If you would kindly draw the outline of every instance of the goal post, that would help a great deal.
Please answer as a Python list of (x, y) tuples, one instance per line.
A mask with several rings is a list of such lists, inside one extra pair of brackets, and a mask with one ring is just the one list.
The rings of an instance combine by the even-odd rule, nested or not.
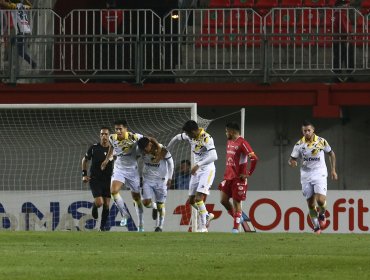
[[(81, 161), (89, 146), (99, 141), (99, 134), (101, 126), (109, 126), (114, 134), (113, 122), (118, 119), (125, 119), (128, 123), (129, 130), (148, 136), (155, 137), (160, 143), (167, 145), (173, 136), (182, 132), (182, 126), (188, 119), (197, 119), (197, 105), (193, 103), (141, 103), (123, 104), (116, 104), (0, 104), (0, 128), (2, 132), (0, 138), (2, 145), (2, 160), (0, 164), (0, 229), (25, 229), (27, 223), (36, 222), (36, 228), (43, 229), (49, 225), (53, 229), (59, 229), (62, 222), (66, 224), (74, 224), (85, 229), (95, 229), (99, 226), (91, 219), (90, 212), (92, 197), (88, 185), (82, 183), (81, 176)], [(171, 150), (176, 167), (184, 159), (191, 159), (190, 145), (185, 142)], [(187, 191), (176, 191), (176, 199), (184, 205), (188, 197)], [(178, 231), (186, 231), (190, 225), (180, 225), (179, 221), (171, 230)], [(131, 197), (125, 193), (124, 200), (132, 208)], [(112, 215), (116, 214), (119, 223), (119, 213), (111, 209)], [(73, 217), (73, 222), (68, 220), (69, 215)], [(180, 220), (180, 215), (171, 216)], [(110, 221), (115, 223), (115, 217)]]

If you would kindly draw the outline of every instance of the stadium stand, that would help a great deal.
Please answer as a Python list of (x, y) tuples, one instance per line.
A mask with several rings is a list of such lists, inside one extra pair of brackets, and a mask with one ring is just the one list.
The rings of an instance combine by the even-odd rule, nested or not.
[(325, 0), (303, 0), (303, 6), (306, 7), (325, 7), (327, 4)]
[(237, 8), (253, 8), (255, 5), (255, 0), (234, 0), (232, 4), (232, 7)]
[(209, 4), (209, 8), (227, 8), (231, 6), (231, 4), (230, 0), (210, 0)]
[(287, 8), (292, 8), (301, 7), (302, 5), (302, 0), (281, 0), (280, 5), (280, 7)]

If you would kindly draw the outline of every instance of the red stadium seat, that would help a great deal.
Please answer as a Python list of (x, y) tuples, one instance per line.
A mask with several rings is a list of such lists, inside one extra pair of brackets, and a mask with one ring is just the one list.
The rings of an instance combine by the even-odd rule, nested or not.
[(239, 32), (238, 28), (227, 28), (224, 33), (223, 39), (218, 41), (218, 45), (219, 45), (222, 47), (227, 47), (225, 48), (233, 47), (237, 46), (239, 44), (238, 39), (239, 36)]
[[(366, 33), (366, 29), (367, 27), (369, 31), (370, 26), (369, 25), (369, 21), (364, 17), (361, 16), (357, 17), (355, 28), (353, 30), (354, 33)], [(368, 36), (364, 35), (355, 35), (354, 40), (355, 45), (361, 47), (369, 44), (369, 42), (367, 42), (368, 38)]]
[(123, 15), (123, 11), (121, 10), (102, 10), (102, 24), (101, 22), (104, 31), (108, 34), (118, 34), (118, 30), (122, 27)]
[(361, 3), (361, 8), (369, 8), (370, 10), (370, 0), (362, 0)]
[(337, 0), (327, 0), (326, 6), (329, 7), (334, 7)]
[(302, 5), (302, 0), (281, 0), (280, 7), (290, 7), (292, 8), (297, 7), (301, 7)]
[(230, 14), (227, 18), (226, 26), (238, 27), (251, 26), (259, 27), (262, 23), (262, 17), (256, 13), (250, 10), (232, 10)]
[(218, 40), (217, 33), (216, 29), (210, 28), (203, 28), (201, 32), (201, 36), (196, 41), (196, 47), (215, 47), (217, 43)]
[(203, 17), (203, 23), (202, 21), (203, 27), (208, 27), (215, 28), (224, 26), (226, 22), (227, 16), (226, 18), (226, 13), (222, 10), (205, 10), (202, 15)]
[(324, 0), (303, 0), (303, 6), (306, 7), (325, 7), (326, 5), (326, 1)]
[(280, 6), (279, 5), (279, 1), (277, 0), (257, 0), (256, 5), (255, 3), (255, 8), (259, 10), (262, 9), (268, 9), (276, 7)]
[(272, 32), (273, 33), (279, 35), (275, 35), (271, 37), (273, 47), (284, 47), (290, 44), (291, 44), (291, 39), (289, 35), (286, 34), (291, 33), (293, 33), (293, 28), (287, 29), (289, 28), (274, 28)]
[[(316, 40), (317, 38), (317, 43), (319, 47), (332, 47), (334, 36), (330, 34), (334, 34), (332, 26), (328, 26), (330, 27), (321, 27), (319, 31), (319, 35), (317, 35)], [(321, 34), (323, 35), (320, 35)]]
[(280, 10), (275, 10), (274, 13), (274, 25), (278, 27), (280, 26), (281, 27), (292, 26), (296, 25), (296, 13), (294, 9), (282, 9)]
[(253, 8), (255, 5), (255, 0), (234, 0), (233, 3), (232, 7), (241, 8)]
[(361, 3), (361, 11), (363, 15), (366, 15), (370, 13), (370, 0), (362, 0)]
[(210, 8), (228, 8), (232, 5), (231, 4), (230, 0), (210, 0), (209, 5)]
[(228, 17), (227, 16), (226, 26), (230, 26), (235, 27), (242, 26), (240, 27), (247, 25), (247, 22), (249, 18), (247, 14), (248, 11), (244, 10), (232, 10)]
[(260, 47), (262, 43), (263, 33), (262, 28), (256, 27), (250, 30), (249, 31), (246, 36), (242, 36), (240, 37), (241, 41), (241, 45), (245, 45), (249, 47)]
[(323, 17), (320, 22), (320, 26), (328, 27), (332, 27), (333, 25), (333, 10), (331, 9), (326, 9), (323, 15)]
[(294, 38), (294, 40), (295, 46), (300, 47), (306, 47), (314, 45), (314, 38), (315, 38), (311, 33), (309, 29), (305, 27), (301, 28), (297, 28)]
[(298, 22), (298, 26), (301, 27), (310, 27), (308, 26), (314, 27), (319, 25), (320, 23), (319, 11), (316, 9), (303, 9), (300, 15), (299, 21)]

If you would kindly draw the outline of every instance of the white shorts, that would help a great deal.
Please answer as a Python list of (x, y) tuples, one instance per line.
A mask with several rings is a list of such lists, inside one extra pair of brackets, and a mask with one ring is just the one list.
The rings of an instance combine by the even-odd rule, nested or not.
[(142, 198), (145, 199), (149, 199), (153, 200), (154, 197), (156, 203), (157, 202), (163, 203), (166, 201), (167, 193), (167, 180), (147, 181), (146, 182), (144, 178), (143, 187), (143, 193)]
[(326, 196), (327, 192), (327, 176), (326, 174), (322, 174), (318, 174), (308, 175), (301, 178), (302, 191), (303, 195), (306, 199), (306, 200), (310, 198), (315, 194), (319, 194), (324, 195)]
[(140, 193), (140, 179), (139, 174), (137, 168), (131, 170), (130, 169), (128, 173), (127, 170), (123, 170), (118, 168), (113, 168), (113, 173), (111, 178), (111, 182), (116, 181), (117, 181), (121, 182), (134, 193)]
[(213, 183), (215, 175), (215, 168), (214, 166), (201, 171), (199, 168), (195, 174), (196, 175), (192, 175), (190, 180), (189, 187), (189, 196), (194, 196), (197, 192), (209, 195), (210, 191), (209, 191)]

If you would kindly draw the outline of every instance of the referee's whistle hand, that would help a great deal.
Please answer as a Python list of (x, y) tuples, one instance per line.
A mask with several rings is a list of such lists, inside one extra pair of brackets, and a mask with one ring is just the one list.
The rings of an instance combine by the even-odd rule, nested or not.
[(86, 183), (90, 181), (90, 177), (88, 176), (83, 176), (82, 180), (85, 184)]
[(101, 170), (104, 170), (106, 168), (107, 162), (108, 161), (104, 160), (101, 165)]

